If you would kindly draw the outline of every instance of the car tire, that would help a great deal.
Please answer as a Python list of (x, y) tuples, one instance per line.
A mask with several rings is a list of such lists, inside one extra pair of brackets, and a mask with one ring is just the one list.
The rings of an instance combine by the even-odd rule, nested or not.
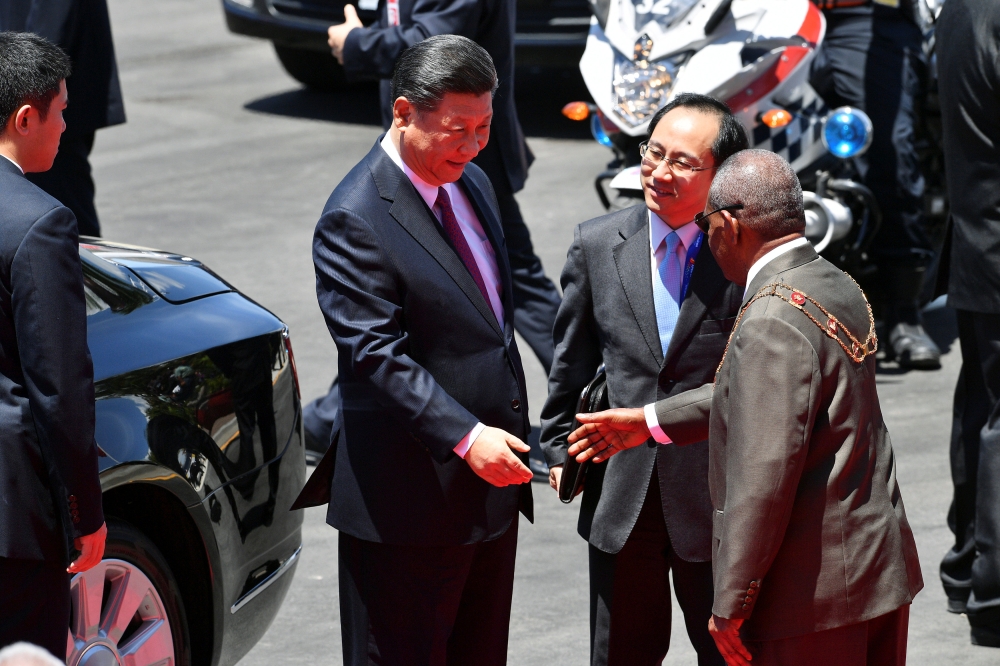
[(274, 44), (275, 51), (283, 67), (289, 75), (310, 89), (321, 92), (331, 92), (348, 87), (345, 71), (331, 53), (304, 49)]
[(172, 571), (156, 545), (144, 534), (131, 525), (119, 520), (109, 519), (104, 558), (93, 569), (73, 577), (71, 586), (72, 610), (67, 653), (67, 666), (79, 666), (91, 663), (134, 663), (138, 666), (158, 664), (170, 657), (174, 666), (191, 666), (190, 639), (184, 605)]

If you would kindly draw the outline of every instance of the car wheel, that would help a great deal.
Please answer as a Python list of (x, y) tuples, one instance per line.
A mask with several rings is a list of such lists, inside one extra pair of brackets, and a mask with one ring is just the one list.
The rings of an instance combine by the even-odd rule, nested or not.
[(104, 558), (96, 567), (73, 577), (71, 584), (71, 616), (67, 650), (67, 666), (162, 666), (190, 666), (190, 644), (184, 607), (173, 575), (163, 556), (149, 538), (127, 523), (110, 520)]
[(290, 76), (311, 89), (323, 92), (330, 92), (341, 89), (347, 86), (346, 76), (343, 68), (336, 60), (331, 53), (297, 48), (274, 44), (275, 51), (283, 67)]

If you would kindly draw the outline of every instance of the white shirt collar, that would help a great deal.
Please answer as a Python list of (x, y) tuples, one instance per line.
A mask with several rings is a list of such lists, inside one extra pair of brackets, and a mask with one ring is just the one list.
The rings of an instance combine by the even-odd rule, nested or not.
[(3, 157), (13, 164), (18, 167), (22, 174), (24, 174), (24, 171), (22, 167), (15, 161), (11, 158), (5, 155), (1, 154), (0, 155)]
[(804, 237), (800, 237), (783, 244), (771, 250), (755, 262), (751, 267), (748, 273), (746, 282), (745, 293), (746, 289), (764, 266), (780, 256), (798, 247), (800, 247), (809, 243), (808, 239)]
[[(430, 209), (433, 210), (438, 198), (438, 187), (429, 184), (425, 181), (404, 163), (399, 153), (391, 139), (389, 132), (386, 132), (380, 144), (382, 148), (390, 158), (404, 173)], [(449, 183), (444, 186), (449, 190), (449, 195), (454, 199), (453, 193), (449, 186), (454, 184)]]
[(672, 228), (656, 214), (652, 210), (648, 210), (650, 225), (650, 239), (651, 251), (655, 253), (656, 249), (667, 235), (672, 231), (676, 232), (681, 241), (686, 249), (690, 249), (700, 231), (695, 222), (690, 222), (677, 229)]

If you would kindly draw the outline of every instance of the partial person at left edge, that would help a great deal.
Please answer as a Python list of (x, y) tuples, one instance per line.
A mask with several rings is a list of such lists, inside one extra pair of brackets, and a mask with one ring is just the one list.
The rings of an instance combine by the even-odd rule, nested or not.
[(87, 343), (86, 313), (77, 224), (72, 212), (26, 179), (24, 174), (44, 172), (52, 166), (65, 125), (61, 114), (67, 106), (66, 80), (71, 71), (68, 57), (51, 42), (31, 33), (0, 32), (0, 373), (0, 609), (0, 647), (21, 641), (32, 642), (65, 661), (70, 613), (70, 575), (87, 570), (101, 561), (106, 536), (97, 461), (93, 367)]
[(4, 0), (0, 5), (0, 31), (20, 31), (38, 34), (59, 46), (70, 58), (73, 73), (66, 82), (69, 97), (72, 101), (65, 114), (66, 130), (62, 137), (59, 152), (50, 170), (29, 174), (28, 179), (64, 204), (76, 217), (80, 235), (101, 236), (101, 229), (94, 201), (95, 189), (89, 158), (98, 129), (125, 123), (126, 119), (106, 0)]

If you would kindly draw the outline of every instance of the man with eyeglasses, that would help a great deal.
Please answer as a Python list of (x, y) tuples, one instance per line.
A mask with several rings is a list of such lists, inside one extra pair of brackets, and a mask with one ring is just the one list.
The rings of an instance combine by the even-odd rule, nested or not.
[(706, 244), (727, 278), (746, 287), (741, 309), (717, 370), (705, 385), (642, 408), (618, 409), (578, 416), (584, 425), (570, 436), (569, 456), (612, 464), (622, 451), (644, 450), (650, 436), (670, 450), (709, 440), (709, 480), (713, 507), (712, 548), (715, 594), (709, 628), (728, 666), (905, 666), (910, 604), (923, 585), (914, 539), (897, 482), (893, 449), (878, 401), (875, 354), (879, 347), (871, 306), (854, 279), (819, 256), (806, 238), (802, 190), (794, 170), (782, 157), (765, 150), (746, 150), (723, 162), (709, 193)]
[[(541, 445), (551, 468), (550, 485), (558, 487), (581, 392), (604, 363), (611, 407), (649, 403), (711, 381), (742, 298), (742, 289), (726, 280), (712, 256), (694, 219), (704, 208), (716, 169), (729, 156), (748, 147), (745, 131), (724, 104), (705, 95), (682, 94), (655, 114), (649, 124), (647, 140), (642, 147), (641, 177), (645, 202), (578, 225), (561, 279), (564, 295), (554, 328), (555, 356), (549, 379), (549, 395), (541, 414)], [(591, 601), (591, 664), (659, 665), (668, 651), (671, 628), (671, 593), (668, 573), (673, 572), (675, 592), (700, 666), (724, 663), (707, 629), (712, 607), (711, 530), (712, 512), (707, 481), (708, 451), (706, 442), (690, 447), (637, 447), (587, 471), (577, 531), (589, 542)]]

